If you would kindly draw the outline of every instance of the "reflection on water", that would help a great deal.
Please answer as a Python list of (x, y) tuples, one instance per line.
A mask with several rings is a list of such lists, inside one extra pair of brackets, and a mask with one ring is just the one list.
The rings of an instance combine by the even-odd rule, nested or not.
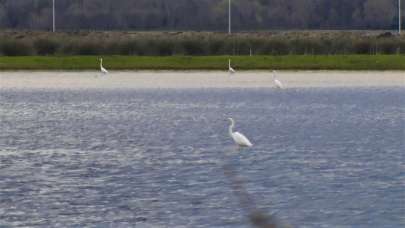
[[(0, 226), (89, 226), (106, 227), (110, 226), (171, 227), (247, 227), (248, 221), (236, 195), (232, 194), (230, 179), (225, 176), (222, 168), (224, 164), (232, 166), (243, 181), (246, 190), (262, 211), (276, 216), (294, 225), (314, 227), (358, 226), (377, 227), (398, 227), (403, 225), (405, 176), (403, 169), (405, 91), (399, 88), (337, 89), (293, 89), (282, 91), (259, 89), (133, 90), (1, 90), (0, 98)], [(233, 143), (227, 134), (228, 122), (226, 118), (232, 116), (236, 121), (236, 127), (250, 138), (255, 146), (240, 152), (234, 150)]]

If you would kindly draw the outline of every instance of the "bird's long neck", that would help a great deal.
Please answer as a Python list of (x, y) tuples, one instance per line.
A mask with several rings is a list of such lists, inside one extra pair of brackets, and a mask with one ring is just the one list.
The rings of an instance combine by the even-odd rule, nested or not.
[(100, 59), (100, 68), (104, 67), (102, 65), (102, 59)]
[(234, 123), (235, 122), (231, 121), (231, 125), (229, 127), (229, 135), (232, 135), (233, 131)]

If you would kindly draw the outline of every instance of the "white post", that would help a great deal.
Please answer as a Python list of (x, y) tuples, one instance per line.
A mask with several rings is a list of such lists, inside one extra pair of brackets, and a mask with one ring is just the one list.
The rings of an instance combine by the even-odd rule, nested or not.
[(398, 21), (399, 25), (398, 30), (399, 34), (401, 34), (401, 0), (398, 0)]
[(52, 15), (53, 19), (53, 31), (54, 33), (56, 29), (55, 28), (55, 0), (53, 0), (53, 11), (52, 9), (53, 13), (53, 17)]
[(229, 18), (228, 19), (228, 34), (231, 34), (231, 0), (229, 0), (228, 10), (228, 14)]

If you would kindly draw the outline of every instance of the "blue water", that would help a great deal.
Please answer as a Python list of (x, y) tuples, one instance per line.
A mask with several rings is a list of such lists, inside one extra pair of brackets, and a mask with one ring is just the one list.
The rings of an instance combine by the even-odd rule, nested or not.
[[(224, 175), (223, 168), (225, 164), (232, 167), (256, 206), (264, 213), (275, 216), (282, 221), (296, 227), (405, 227), (405, 221), (405, 133), (405, 90), (401, 88), (345, 88), (319, 89), (292, 89), (281, 91), (270, 89), (121, 90), (1, 90), (0, 96), (0, 227), (250, 227), (247, 213), (232, 190), (232, 181)], [(254, 144), (253, 148), (236, 150), (227, 132), (229, 123), (226, 117), (233, 117), (236, 122), (236, 129), (246, 135)]]

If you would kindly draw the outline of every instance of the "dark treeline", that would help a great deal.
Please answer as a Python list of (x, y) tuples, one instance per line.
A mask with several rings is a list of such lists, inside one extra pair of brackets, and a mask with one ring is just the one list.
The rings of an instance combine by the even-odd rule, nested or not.
[[(57, 13), (57, 28), (61, 30), (202, 30), (225, 31), (227, 27), (227, 14), (228, 0), (55, 0)], [(233, 0), (233, 29), (237, 31), (279, 29), (393, 29), (398, 25), (397, 0)], [(50, 30), (52, 22), (52, 0), (0, 0), (0, 28), (17, 29)]]
[(209, 32), (82, 32), (64, 32), (52, 33), (48, 32), (9, 31), (0, 33), (0, 55), (12, 56), (31, 55), (127, 55), (150, 56), (195, 55), (308, 55), (363, 54), (373, 55), (378, 54), (405, 54), (405, 41), (404, 36), (398, 36), (390, 32), (366, 31), (333, 31), (285, 32), (235, 33), (229, 36), (225, 33)]

